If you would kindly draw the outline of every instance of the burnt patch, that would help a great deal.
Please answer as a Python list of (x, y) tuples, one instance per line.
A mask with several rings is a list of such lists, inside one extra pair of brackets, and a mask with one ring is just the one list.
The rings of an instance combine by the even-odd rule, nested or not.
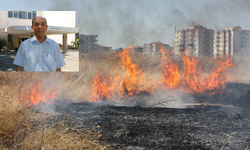
[[(214, 95), (204, 93), (202, 94), (191, 94), (197, 103), (203, 103), (200, 105), (191, 105), (186, 108), (144, 108), (139, 105), (131, 107), (103, 105), (99, 103), (70, 103), (58, 102), (54, 104), (54, 110), (59, 113), (58, 118), (65, 118), (65, 115), (69, 115), (66, 119), (69, 122), (70, 126), (76, 126), (79, 128), (88, 128), (92, 131), (101, 135), (99, 139), (104, 140), (109, 147), (116, 149), (168, 149), (192, 150), (224, 149), (245, 149), (249, 148), (250, 142), (249, 138), (250, 132), (250, 101), (249, 92), (250, 86), (245, 84), (233, 83), (227, 83), (225, 89), (222, 93)], [(211, 105), (205, 105), (205, 103), (209, 103)]]
[(79, 121), (82, 125), (81, 128), (89, 128), (93, 130), (93, 132), (98, 132), (102, 135), (99, 139), (106, 141), (109, 146), (116, 149), (197, 149), (219, 149), (225, 147), (229, 147), (232, 149), (237, 149), (235, 148), (244, 149), (249, 143), (249, 139), (246, 138), (250, 136), (250, 120), (242, 114), (230, 113), (226, 113), (218, 106), (196, 106), (196, 108), (177, 109), (173, 108), (156, 108), (128, 107), (106, 106), (101, 106), (84, 103), (78, 103), (76, 104), (69, 104), (67, 114), (72, 116), (68, 118), (69, 123), (76, 122), (71, 126), (79, 126)]

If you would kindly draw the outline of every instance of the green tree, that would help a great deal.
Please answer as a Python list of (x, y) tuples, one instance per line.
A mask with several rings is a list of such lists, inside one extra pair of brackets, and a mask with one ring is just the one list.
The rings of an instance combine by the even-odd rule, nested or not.
[(70, 42), (76, 46), (74, 47), (79, 47), (79, 38), (75, 38), (75, 41)]

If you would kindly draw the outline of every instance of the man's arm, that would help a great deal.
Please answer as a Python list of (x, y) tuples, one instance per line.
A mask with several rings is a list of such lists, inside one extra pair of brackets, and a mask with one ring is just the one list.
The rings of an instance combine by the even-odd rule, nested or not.
[(24, 67), (18, 66), (17, 67), (16, 71), (23, 71), (24, 69)]
[(57, 68), (56, 71), (61, 72), (61, 68)]
[(55, 57), (56, 67), (57, 67), (56, 71), (61, 71), (61, 67), (65, 66), (66, 65), (64, 59), (60, 48), (58, 44), (56, 43)]

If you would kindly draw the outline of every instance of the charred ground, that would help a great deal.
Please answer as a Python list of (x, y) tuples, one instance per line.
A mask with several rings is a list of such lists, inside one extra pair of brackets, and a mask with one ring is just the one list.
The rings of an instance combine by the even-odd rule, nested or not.
[(99, 133), (100, 139), (106, 141), (106, 145), (109, 145), (110, 148), (119, 149), (198, 149), (249, 149), (250, 143), (250, 113), (249, 109), (250, 103), (250, 86), (246, 84), (234, 83), (227, 83), (225, 90), (216, 95), (202, 94), (196, 94), (188, 95), (194, 97), (197, 103), (203, 103), (203, 105), (189, 105), (188, 108), (143, 108), (139, 106), (132, 107), (116, 106), (103, 105), (91, 103), (70, 103), (56, 102), (53, 109), (60, 114), (56, 118), (65, 118), (65, 114), (69, 115), (67, 118), (72, 127), (77, 126), (81, 128), (85, 127), (89, 128), (94, 132)]

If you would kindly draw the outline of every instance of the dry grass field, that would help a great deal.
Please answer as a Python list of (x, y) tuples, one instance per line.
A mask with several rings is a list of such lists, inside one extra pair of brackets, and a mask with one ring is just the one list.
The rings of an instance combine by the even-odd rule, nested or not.
[[(121, 58), (119, 57), (117, 52), (91, 52), (93, 53), (83, 54), (80, 55), (80, 72), (72, 73), (51, 73), (45, 72), (41, 73), (35, 72), (0, 72), (0, 145), (0, 149), (104, 149), (102, 141), (93, 140), (92, 133), (90, 133), (84, 129), (79, 129), (75, 128), (70, 131), (68, 125), (62, 120), (51, 122), (46, 121), (49, 116), (45, 113), (39, 113), (33, 110), (31, 98), (46, 99), (41, 95), (48, 94), (48, 96), (52, 96), (48, 93), (54, 90), (55, 99), (58, 100), (70, 102), (88, 102), (91, 98), (91, 94), (92, 90), (91, 85), (93, 81), (93, 77), (99, 68), (103, 74), (110, 75), (115, 71), (119, 72), (123, 77), (125, 73), (120, 64)], [(162, 72), (161, 65), (161, 56), (158, 55), (154, 56), (143, 55), (139, 53), (133, 53), (132, 57), (133, 63), (138, 65), (141, 70), (145, 73), (145, 82), (152, 84), (156, 81), (160, 81)], [(233, 81), (244, 82), (249, 82), (249, 72), (247, 67), (249, 63), (249, 59), (243, 59), (238, 58), (234, 60), (236, 66), (229, 68), (228, 72), (231, 76)], [(198, 63), (197, 67), (205, 72), (205, 76), (214, 68), (216, 61), (210, 58), (203, 57), (198, 59)], [(180, 72), (184, 72), (183, 65), (183, 61), (180, 56), (168, 56), (167, 58), (171, 59), (178, 64)], [(40, 94), (38, 96), (34, 96), (36, 92)], [(44, 122), (41, 124), (37, 123), (39, 122)], [(244, 63), (241, 65), (242, 60)], [(40, 88), (34, 87), (39, 86)]]
[[(74, 74), (66, 74), (62, 75), (59, 73), (44, 73), (40, 74), (36, 73), (8, 73), (1, 73), (0, 76), (1, 77), (0, 88), (1, 89), (0, 94), (1, 99), (0, 106), (0, 149), (58, 149), (101, 149), (105, 147), (100, 142), (96, 140), (94, 142), (92, 133), (88, 132), (84, 129), (69, 128), (67, 123), (62, 120), (47, 121), (49, 116), (45, 113), (39, 113), (30, 107), (29, 106), (30, 101), (24, 97), (18, 98), (17, 94), (30, 90), (30, 86), (35, 83), (38, 78), (42, 85), (47, 85), (47, 82), (55, 81), (56, 78), (64, 77), (69, 80), (70, 78), (74, 78)], [(64, 82), (64, 86), (68, 85), (68, 82)], [(70, 83), (75, 85), (75, 82)]]

